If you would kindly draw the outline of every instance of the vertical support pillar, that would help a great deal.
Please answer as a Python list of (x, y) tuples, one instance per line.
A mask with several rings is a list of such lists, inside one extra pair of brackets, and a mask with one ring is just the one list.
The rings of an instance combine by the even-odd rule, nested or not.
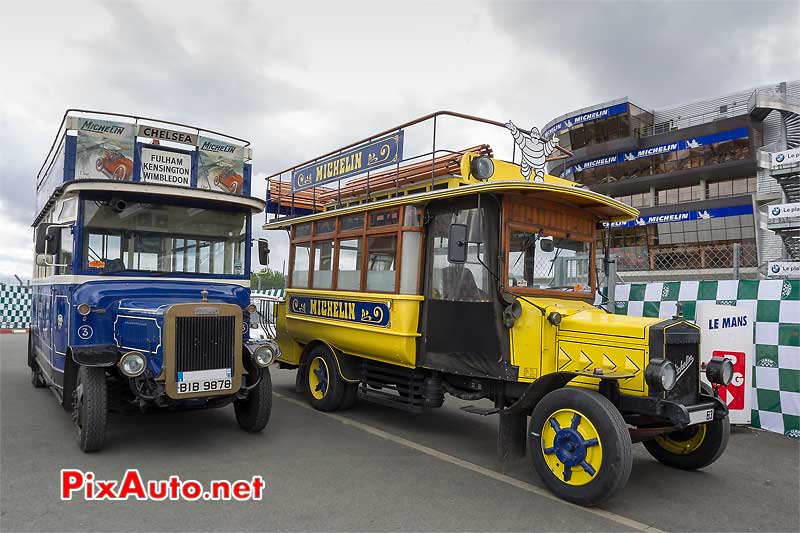
[(733, 245), (733, 279), (739, 280), (739, 276), (740, 264), (740, 256), (741, 244), (736, 241)]
[(615, 311), (615, 290), (617, 273), (616, 256), (615, 254), (608, 254), (607, 265), (607, 308), (609, 312), (614, 313)]

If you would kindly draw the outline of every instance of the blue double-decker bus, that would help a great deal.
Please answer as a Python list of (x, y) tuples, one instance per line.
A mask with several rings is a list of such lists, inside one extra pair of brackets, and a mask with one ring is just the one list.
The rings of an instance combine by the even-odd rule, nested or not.
[(251, 146), (245, 140), (178, 123), (112, 113), (68, 109), (37, 178), (36, 215), (34, 222), (35, 268), (28, 360), (33, 387), (50, 387), (76, 423), (79, 447), (88, 453), (104, 446), (108, 412), (134, 410), (213, 408), (233, 404), (239, 427), (255, 433), (266, 427), (271, 411), (271, 381), (268, 367), (279, 353), (273, 340), (249, 340), (250, 314), (256, 311), (250, 300), (252, 216), (264, 210), (265, 202), (251, 196)]

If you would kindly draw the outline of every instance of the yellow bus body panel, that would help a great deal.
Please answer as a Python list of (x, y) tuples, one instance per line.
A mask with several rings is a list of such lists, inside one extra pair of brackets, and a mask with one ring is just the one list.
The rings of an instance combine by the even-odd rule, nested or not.
[(409, 368), (416, 367), (416, 340), (419, 335), (418, 331), (419, 309), (423, 296), (413, 295), (296, 289), (287, 289), (286, 302), (295, 296), (350, 302), (356, 301), (384, 303), (389, 307), (389, 322), (385, 327), (374, 325), (293, 313), (286, 303), (280, 304), (277, 319), (277, 338), (283, 353), (278, 360), (295, 365), (300, 364), (301, 345), (317, 340), (321, 340), (344, 353)]

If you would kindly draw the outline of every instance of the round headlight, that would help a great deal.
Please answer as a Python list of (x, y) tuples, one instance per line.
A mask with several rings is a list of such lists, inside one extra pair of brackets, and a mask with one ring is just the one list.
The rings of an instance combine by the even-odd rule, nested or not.
[(256, 312), (257, 311), (257, 307), (256, 305), (251, 303), (245, 309), (248, 313), (252, 314)]
[(706, 376), (711, 383), (726, 386), (730, 384), (733, 378), (734, 370), (732, 362), (729, 359), (721, 357), (712, 357), (706, 366)]
[(677, 371), (675, 365), (669, 361), (665, 361), (661, 369), (661, 383), (663, 390), (668, 391), (672, 390), (676, 384), (677, 378)]
[(254, 357), (256, 364), (261, 367), (266, 367), (270, 365), (274, 360), (276, 353), (270, 345), (262, 345), (255, 349)]
[(86, 316), (90, 314), (91, 310), (91, 306), (86, 303), (82, 303), (84, 304), (79, 304), (77, 307), (77, 312), (82, 316)]
[(487, 180), (494, 174), (494, 164), (490, 157), (484, 156), (478, 157), (471, 160), (470, 167), (471, 175), (481, 180)]
[(146, 361), (143, 355), (138, 352), (128, 352), (122, 356), (118, 364), (120, 370), (126, 377), (136, 377), (142, 374), (146, 367)]
[(677, 380), (677, 371), (675, 365), (669, 361), (659, 358), (651, 359), (645, 371), (645, 379), (650, 389), (657, 392), (672, 390)]

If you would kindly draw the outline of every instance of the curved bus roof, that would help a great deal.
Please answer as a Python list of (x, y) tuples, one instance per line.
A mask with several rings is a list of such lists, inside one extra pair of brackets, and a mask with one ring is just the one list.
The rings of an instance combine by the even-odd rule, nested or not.
[[(538, 182), (522, 180), (506, 180), (502, 181), (490, 181), (460, 186), (456, 188), (436, 190), (335, 209), (299, 217), (287, 217), (268, 222), (262, 228), (266, 230), (283, 229), (301, 223), (345, 214), (377, 210), (382, 208), (410, 204), (425, 203), (433, 200), (484, 193), (528, 192), (540, 195), (544, 199), (553, 199), (568, 202), (576, 207), (594, 213), (599, 219), (612, 222), (625, 221), (638, 217), (638, 210), (604, 195), (575, 186), (562, 185), (558, 183)], [(558, 179), (551, 176), (547, 177), (554, 180)]]

